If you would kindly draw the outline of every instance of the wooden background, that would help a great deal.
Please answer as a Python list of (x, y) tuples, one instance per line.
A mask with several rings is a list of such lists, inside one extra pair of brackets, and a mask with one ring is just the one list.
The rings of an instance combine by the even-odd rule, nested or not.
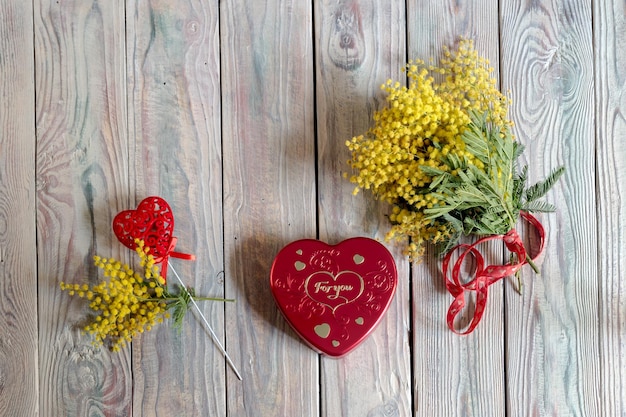
[[(379, 1), (337, 0), (3, 0), (0, 10), (0, 416), (479, 416), (626, 416), (626, 118), (626, 2), (622, 0)], [(508, 281), (493, 287), (486, 315), (475, 334), (457, 337), (444, 324), (450, 297), (444, 289), (436, 259), (411, 266), (394, 246), (401, 282), (386, 318), (367, 341), (343, 360), (324, 359), (303, 344), (278, 313), (268, 287), (268, 270), (277, 251), (291, 240), (316, 237), (333, 244), (352, 235), (380, 238), (388, 231), (387, 208), (365, 193), (352, 197), (352, 185), (342, 178), (349, 156), (343, 142), (366, 129), (384, 97), (378, 87), (389, 77), (399, 79), (406, 59), (437, 57), (442, 45), (453, 45), (459, 36), (474, 37), (477, 48), (493, 62), (502, 90), (511, 90), (515, 134), (527, 147), (524, 157), (531, 165), (531, 182), (563, 163), (568, 171), (549, 196), (559, 213), (543, 217), (549, 245), (538, 277), (526, 270), (522, 297)], [(236, 304), (203, 303), (204, 311), (244, 377), (239, 382), (193, 315), (186, 318), (183, 334), (164, 324), (119, 353), (93, 348), (79, 328), (86, 306), (60, 292), (58, 282), (95, 282), (97, 275), (89, 260), (94, 253), (130, 258), (111, 232), (112, 216), (155, 193), (170, 201), (176, 216), (180, 250), (197, 254), (197, 262), (177, 262), (178, 270), (200, 293), (237, 298)]]

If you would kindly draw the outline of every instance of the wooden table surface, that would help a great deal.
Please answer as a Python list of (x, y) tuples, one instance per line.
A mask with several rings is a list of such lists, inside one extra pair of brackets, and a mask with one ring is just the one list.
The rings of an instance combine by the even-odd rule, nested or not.
[[(626, 117), (626, 3), (622, 0), (453, 1), (263, 0), (3, 0), (0, 10), (0, 410), (2, 416), (442, 416), (626, 416)], [(530, 180), (534, 182), (562, 163), (568, 172), (548, 196), (559, 212), (541, 217), (549, 241), (539, 277), (525, 268), (523, 295), (517, 295), (511, 279), (492, 287), (485, 317), (475, 333), (461, 338), (447, 329), (444, 317), (451, 300), (443, 285), (439, 262), (431, 252), (423, 263), (411, 265), (393, 244), (400, 284), (387, 315), (368, 340), (342, 360), (321, 357), (300, 340), (277, 311), (268, 286), (269, 268), (278, 250), (293, 239), (317, 238), (333, 244), (352, 236), (384, 237), (389, 209), (366, 193), (352, 196), (353, 185), (343, 178), (349, 154), (344, 141), (366, 130), (385, 97), (378, 86), (388, 78), (402, 79), (401, 67), (410, 58), (438, 57), (442, 45), (452, 45), (462, 36), (475, 39), (477, 49), (493, 62), (502, 91), (510, 90), (516, 137), (527, 146), (523, 159), (531, 165)], [(165, 324), (141, 336), (119, 353), (94, 348), (79, 328), (87, 312), (84, 302), (59, 291), (59, 282), (97, 282), (91, 257), (96, 253), (130, 259), (131, 253), (117, 242), (110, 225), (115, 214), (156, 193), (170, 202), (175, 214), (179, 250), (196, 254), (197, 262), (174, 261), (180, 274), (201, 293), (236, 298), (236, 304), (202, 303), (203, 310), (244, 378), (239, 382), (197, 319), (188, 315), (181, 333)]]

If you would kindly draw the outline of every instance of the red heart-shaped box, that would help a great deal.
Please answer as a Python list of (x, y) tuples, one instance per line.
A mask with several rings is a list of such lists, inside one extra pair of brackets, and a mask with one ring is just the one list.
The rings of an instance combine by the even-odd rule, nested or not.
[(369, 238), (357, 237), (332, 245), (313, 239), (298, 240), (289, 244), (279, 252), (273, 263), (270, 275), (270, 286), (278, 307), (292, 327), (311, 347), (331, 357), (341, 357), (355, 348), (371, 333), (389, 307), (397, 286), (397, 271), (393, 257), (381, 243)]

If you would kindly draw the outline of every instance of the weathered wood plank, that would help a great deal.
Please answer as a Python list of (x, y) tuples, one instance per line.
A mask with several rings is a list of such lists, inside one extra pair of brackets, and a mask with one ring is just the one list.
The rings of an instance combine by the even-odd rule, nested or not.
[(599, 361), (597, 239), (595, 187), (594, 173), (595, 165), (592, 20), (590, 3), (585, 1), (555, 2), (546, 1), (532, 2), (502, 1), (501, 6), (502, 87), (512, 90), (513, 103), (511, 113), (516, 125), (513, 133), (527, 146), (524, 157), (530, 165), (529, 182), (534, 183), (562, 163), (568, 171), (547, 198), (558, 206), (557, 214), (540, 216), (547, 232), (547, 247), (539, 277), (526, 267), (523, 273), (524, 291), (522, 297), (507, 288), (506, 295), (507, 384), (508, 414), (512, 416), (545, 415), (574, 416), (599, 416), (610, 415), (601, 410)]
[[(170, 260), (186, 285), (193, 286), (199, 295), (222, 297), (224, 290), (221, 272), (223, 268), (222, 181), (220, 110), (219, 19), (217, 3), (194, 0), (173, 3), (168, 1), (154, 0), (150, 1), (129, 1), (127, 5), (127, 35), (129, 94), (129, 133), (131, 141), (131, 182), (136, 203), (150, 195), (160, 195), (170, 203), (176, 219), (174, 233), (178, 240), (177, 251), (196, 254), (196, 262)], [(141, 415), (182, 416), (220, 416), (226, 413), (225, 366), (224, 358), (194, 313), (190, 310), (181, 333), (166, 324), (143, 336), (141, 341), (133, 344), (134, 413)], [(199, 302), (204, 314), (221, 341), (224, 341), (224, 304), (219, 302)], [(175, 276), (170, 271), (168, 281), (175, 284)]]
[(32, 3), (11, 0), (0, 5), (0, 90), (2, 94), (0, 107), (0, 415), (11, 416), (37, 415), (39, 390), (38, 379), (37, 282), (35, 215), (35, 128), (33, 116), (35, 101), (34, 80)]
[[(612, 0), (553, 2), (500, 2), (409, 1), (405, 20), (404, 3), (337, 0), (274, 2), (139, 1), (7, 0), (0, 8), (0, 77), (4, 101), (0, 105), (0, 415), (323, 415), (626, 416), (626, 362), (624, 264), (623, 181), (626, 177), (626, 126), (623, 116), (626, 20), (623, 2)], [(296, 337), (275, 308), (267, 283), (271, 260), (284, 244), (298, 238), (318, 236), (332, 243), (353, 235), (383, 236), (387, 228), (384, 206), (363, 193), (353, 198), (351, 184), (341, 177), (348, 155), (343, 141), (366, 128), (383, 98), (377, 87), (386, 77), (401, 78), (406, 23), (408, 58), (438, 56), (442, 44), (452, 45), (460, 34), (476, 39), (478, 49), (502, 65), (503, 89), (512, 89), (517, 138), (528, 146), (525, 157), (531, 165), (531, 182), (543, 177), (560, 163), (569, 171), (548, 198), (559, 206), (557, 214), (541, 216), (548, 232), (548, 249), (540, 277), (525, 269), (522, 298), (507, 283), (492, 288), (486, 317), (473, 335), (460, 338), (447, 330), (444, 317), (451, 299), (442, 285), (440, 267), (432, 253), (408, 275), (406, 260), (396, 252), (401, 284), (386, 319), (364, 345), (342, 360), (321, 359)], [(202, 293), (237, 297), (237, 304), (204, 303), (203, 309), (245, 378), (239, 383), (197, 320), (190, 316), (181, 335), (166, 324), (142, 337), (129, 349), (114, 354), (91, 347), (89, 338), (79, 333), (87, 308), (58, 290), (58, 281), (96, 282), (97, 271), (90, 265), (93, 252), (132, 259), (111, 233), (111, 217), (150, 194), (160, 194), (173, 204), (180, 250), (197, 254), (196, 263), (173, 260), (178, 272)], [(222, 139), (224, 143), (224, 192), (222, 188)], [(315, 126), (319, 160), (315, 161)], [(490, 248), (495, 260), (500, 248)]]
[(282, 317), (275, 305), (269, 289), (269, 273), (273, 258), (286, 243), (299, 238), (314, 238), (316, 233), (312, 28), (312, 7), (310, 3), (299, 1), (275, 2), (234, 0), (221, 5), (221, 34), (223, 126), (226, 295), (237, 299), (236, 304), (226, 306), (227, 343), (235, 362), (242, 367), (243, 382), (228, 374), (228, 413), (233, 416), (314, 416), (318, 414), (318, 355), (301, 342)]
[(75, 283), (95, 282), (98, 278), (91, 259), (95, 251), (116, 257), (122, 253), (115, 242), (110, 226), (113, 215), (123, 207), (127, 191), (126, 99), (124, 57), (124, 14), (123, 1), (104, 2), (88, 1), (42, 1), (34, 1), (36, 83), (37, 173), (37, 211), (39, 311), (39, 335), (40, 415), (83, 415), (102, 414), (121, 417), (130, 413), (132, 386), (129, 351), (112, 354), (105, 349), (94, 349), (88, 336), (81, 336), (80, 329), (88, 312), (84, 300), (73, 300), (59, 290), (59, 280)]
[[(389, 213), (389, 207), (376, 201), (371, 194), (361, 193), (356, 197), (351, 194), (354, 186), (341, 176), (349, 168), (346, 162), (350, 157), (344, 142), (353, 136), (364, 132), (371, 126), (373, 111), (381, 105), (382, 95), (379, 86), (388, 78), (401, 79), (405, 56), (405, 7), (398, 2), (382, 2), (378, 4), (353, 0), (328, 0), (315, 2), (316, 50), (316, 71), (318, 146), (318, 183), (319, 233), (321, 239), (330, 243), (336, 243), (349, 237), (364, 235), (382, 240), (389, 227), (385, 214)], [(411, 360), (408, 334), (410, 323), (409, 298), (409, 264), (399, 248), (390, 247), (395, 252), (399, 276), (399, 284), (395, 298), (385, 318), (371, 336), (359, 347), (343, 359), (323, 359), (321, 372), (322, 416), (411, 415)]]
[(599, 290), (600, 366), (601, 408), (605, 416), (626, 416), (626, 310), (626, 287), (623, 282), (626, 265), (625, 239), (626, 227), (626, 203), (624, 199), (626, 178), (626, 76), (626, 4), (622, 1), (594, 1), (594, 44), (596, 145), (598, 228)]
[[(423, 263), (413, 266), (413, 308), (414, 330), (413, 334), (414, 392), (415, 414), (421, 416), (503, 416), (505, 412), (503, 317), (502, 284), (490, 286), (488, 305), (479, 327), (469, 336), (459, 336), (447, 329), (446, 314), (452, 299), (445, 289), (439, 262), (432, 251), (427, 253)], [(453, 47), (461, 36), (474, 39), (476, 48), (482, 56), (486, 56), (495, 67), (497, 78), (498, 46), (498, 1), (486, 0), (462, 3), (449, 1), (434, 2), (408, 1), (407, 23), (409, 58), (436, 59), (440, 57), (442, 45)], [(502, 263), (501, 246), (488, 244), (484, 249), (490, 263)]]

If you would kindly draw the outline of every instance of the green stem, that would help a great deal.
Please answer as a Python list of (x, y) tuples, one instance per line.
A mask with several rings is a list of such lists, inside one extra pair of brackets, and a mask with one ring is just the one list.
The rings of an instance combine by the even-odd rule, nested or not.
[[(235, 302), (235, 299), (229, 299), (209, 297), (194, 297), (192, 298), (196, 301), (207, 301), (230, 302)], [(178, 300), (181, 298), (179, 297), (160, 297), (156, 298), (139, 298), (143, 301), (152, 301), (156, 302), (163, 301), (171, 301)]]
[(540, 270), (539, 269), (532, 259), (531, 259), (529, 255), (527, 253), (526, 258), (526, 262), (529, 264), (536, 274), (540, 274)]
[(235, 299), (228, 299), (209, 297), (194, 297), (192, 298), (196, 301), (211, 301), (230, 302), (235, 302)]

